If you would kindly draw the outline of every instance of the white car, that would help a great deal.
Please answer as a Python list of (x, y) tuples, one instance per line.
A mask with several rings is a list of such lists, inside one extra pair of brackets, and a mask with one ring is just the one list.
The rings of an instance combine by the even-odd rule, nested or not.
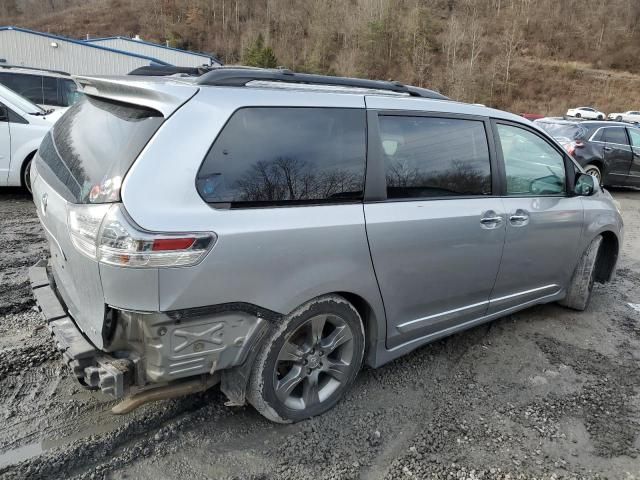
[(45, 111), (38, 106), (5, 86), (0, 85), (0, 186), (21, 186), (27, 188), (30, 192), (30, 163), (44, 137), (66, 108)]
[(602, 112), (590, 107), (578, 107), (567, 110), (566, 115), (577, 118), (591, 119), (595, 119), (600, 120), (604, 119), (606, 115)]
[(0, 64), (0, 83), (36, 104), (47, 110), (54, 108), (68, 107), (77, 101), (81, 95), (78, 85), (70, 75), (63, 72), (26, 67), (22, 67)]
[(622, 121), (632, 123), (640, 123), (640, 111), (629, 111), (621, 113), (611, 113), (606, 117), (610, 120)]

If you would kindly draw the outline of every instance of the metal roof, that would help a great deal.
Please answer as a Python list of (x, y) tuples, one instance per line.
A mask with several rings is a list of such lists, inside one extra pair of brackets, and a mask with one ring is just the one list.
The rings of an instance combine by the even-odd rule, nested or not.
[(108, 36), (110, 37), (91, 38), (83, 41), (86, 43), (89, 43), (115, 39), (128, 41), (155, 47), (173, 51), (195, 55), (204, 57), (212, 60), (217, 63), (222, 64), (222, 63), (215, 55), (211, 55), (204, 53), (195, 51), (187, 50), (180, 49), (152, 42), (150, 42), (140, 39), (135, 39), (127, 37), (121, 36)]
[(161, 60), (151, 57), (111, 48), (98, 45), (94, 45), (81, 40), (78, 40), (48, 33), (35, 31), (19, 27), (11, 26), (0, 27), (0, 32), (10, 30), (41, 36), (57, 40), (85, 46), (88, 47), (125, 55), (138, 58), (144, 59), (157, 64), (162, 65), (170, 66), (170, 64)]

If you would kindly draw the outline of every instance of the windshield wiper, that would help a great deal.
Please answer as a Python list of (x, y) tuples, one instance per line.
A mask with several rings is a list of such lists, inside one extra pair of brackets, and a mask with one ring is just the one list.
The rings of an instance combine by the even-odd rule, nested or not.
[(44, 110), (41, 112), (31, 112), (28, 114), (35, 116), (45, 116), (51, 114), (56, 109), (50, 109), (48, 110)]

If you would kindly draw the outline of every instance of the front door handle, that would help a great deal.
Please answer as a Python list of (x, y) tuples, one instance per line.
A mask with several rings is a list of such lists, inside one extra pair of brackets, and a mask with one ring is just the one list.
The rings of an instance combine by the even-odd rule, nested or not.
[(604, 148), (603, 146), (604, 151), (609, 151), (613, 150), (612, 147), (605, 146)]
[(481, 226), (488, 229), (495, 228), (503, 222), (503, 218), (494, 211), (491, 210), (484, 213), (480, 220)]

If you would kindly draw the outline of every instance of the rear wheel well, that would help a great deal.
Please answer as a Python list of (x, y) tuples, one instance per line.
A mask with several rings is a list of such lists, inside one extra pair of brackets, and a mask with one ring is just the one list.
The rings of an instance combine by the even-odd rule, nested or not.
[(356, 294), (348, 292), (335, 292), (336, 295), (340, 295), (352, 304), (358, 312), (362, 320), (365, 334), (365, 363), (370, 363), (367, 361), (371, 348), (375, 348), (378, 337), (377, 321), (373, 309), (365, 299)]
[(27, 188), (27, 187), (24, 183), (25, 174), (25, 170), (30, 160), (32, 160), (36, 153), (36, 151), (33, 151), (26, 156), (22, 163), (20, 171), (20, 179), (21, 185), (23, 188)]
[(585, 169), (588, 165), (592, 165), (597, 167), (600, 171), (601, 175), (605, 172), (603, 172), (603, 163), (602, 161), (598, 159), (593, 159), (595, 160), (589, 161), (587, 165), (585, 165)]
[(595, 280), (600, 283), (604, 283), (611, 280), (618, 257), (619, 249), (619, 244), (617, 236), (612, 231), (606, 231), (601, 234), (603, 240), (598, 253), (595, 268)]

